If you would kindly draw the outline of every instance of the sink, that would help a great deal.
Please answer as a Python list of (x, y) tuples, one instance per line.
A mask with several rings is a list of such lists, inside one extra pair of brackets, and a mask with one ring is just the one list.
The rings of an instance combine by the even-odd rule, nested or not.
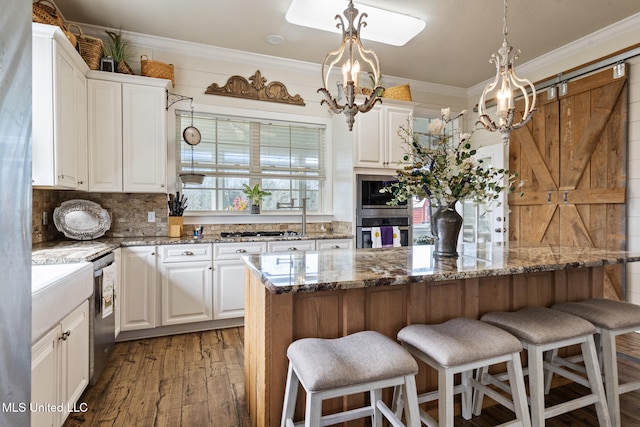
[(41, 265), (32, 265), (32, 343), (54, 326), (81, 303), (93, 294), (93, 265), (89, 262), (81, 263)]

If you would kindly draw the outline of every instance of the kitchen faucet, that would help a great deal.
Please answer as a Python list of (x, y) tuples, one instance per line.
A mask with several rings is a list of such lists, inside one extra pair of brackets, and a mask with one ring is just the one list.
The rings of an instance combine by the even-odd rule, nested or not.
[(294, 206), (294, 200), (297, 200), (292, 198), (290, 202), (277, 202), (276, 209), (301, 209), (302, 213), (302, 218), (301, 222), (302, 228), (301, 235), (304, 236), (306, 235), (306, 205), (307, 199), (303, 197), (301, 206)]

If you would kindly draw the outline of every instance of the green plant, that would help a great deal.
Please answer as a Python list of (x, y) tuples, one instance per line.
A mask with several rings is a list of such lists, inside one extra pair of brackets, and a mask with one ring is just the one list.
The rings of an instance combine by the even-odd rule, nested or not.
[(124, 61), (130, 60), (132, 57), (132, 48), (129, 40), (125, 38), (124, 39), (120, 33), (115, 33), (111, 31), (106, 31), (110, 39), (104, 46), (104, 52), (105, 56), (110, 56), (117, 63)]
[(271, 193), (260, 189), (258, 184), (252, 187), (246, 184), (243, 184), (243, 191), (251, 201), (253, 205), (259, 205), (262, 199), (267, 196), (271, 196)]

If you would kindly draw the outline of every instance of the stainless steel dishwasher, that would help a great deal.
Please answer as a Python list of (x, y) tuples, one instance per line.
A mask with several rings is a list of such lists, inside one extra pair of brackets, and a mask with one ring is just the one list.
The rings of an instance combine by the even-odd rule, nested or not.
[(111, 252), (93, 261), (94, 277), (94, 291), (90, 308), (90, 343), (89, 354), (90, 358), (89, 369), (90, 384), (94, 386), (106, 366), (115, 344), (114, 280), (115, 276), (114, 254)]

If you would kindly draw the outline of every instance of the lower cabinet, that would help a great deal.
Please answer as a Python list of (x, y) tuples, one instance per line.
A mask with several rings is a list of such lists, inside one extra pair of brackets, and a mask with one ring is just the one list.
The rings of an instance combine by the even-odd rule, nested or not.
[(76, 403), (89, 382), (89, 302), (85, 301), (67, 316), (49, 332), (32, 345), (31, 388), (31, 426), (35, 427), (44, 426), (61, 426), (68, 416), (70, 412), (76, 408)]
[(183, 245), (169, 245), (159, 247), (159, 263), (161, 282), (161, 326), (212, 320), (212, 286), (213, 282), (211, 244), (185, 244)]
[(121, 256), (122, 266), (122, 280), (120, 292), (120, 303), (121, 331), (127, 331), (152, 328), (156, 327), (156, 289), (157, 283), (156, 250), (155, 246), (138, 246), (122, 248)]
[(227, 319), (244, 317), (245, 264), (241, 257), (243, 254), (253, 254), (266, 252), (267, 246), (267, 242), (242, 242), (240, 243), (226, 243), (214, 244), (214, 306), (213, 315), (215, 320), (222, 319)]

